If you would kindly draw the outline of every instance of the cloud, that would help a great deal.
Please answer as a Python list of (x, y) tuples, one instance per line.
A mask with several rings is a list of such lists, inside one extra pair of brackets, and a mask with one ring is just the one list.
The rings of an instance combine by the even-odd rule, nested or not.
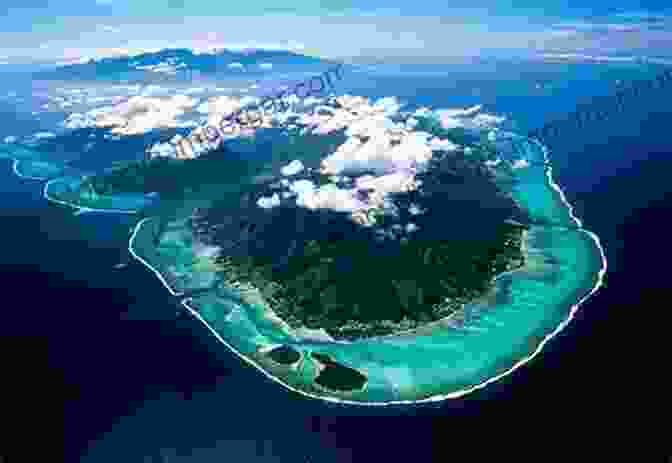
[[(253, 48), (288, 49), (307, 54), (342, 60), (379, 61), (444, 62), (452, 59), (490, 54), (509, 55), (514, 52), (582, 52), (584, 47), (591, 49), (589, 54), (602, 55), (607, 48), (611, 51), (624, 47), (624, 52), (631, 53), (631, 47), (643, 48), (648, 38), (651, 45), (663, 47), (663, 53), (656, 51), (648, 54), (662, 54), (670, 47), (665, 35), (668, 31), (659, 29), (667, 24), (661, 17), (621, 13), (622, 16), (582, 17), (562, 19), (532, 18), (517, 16), (501, 17), (456, 9), (450, 16), (400, 16), (389, 10), (368, 10), (352, 10), (350, 16), (344, 14), (316, 16), (274, 14), (261, 16), (194, 16), (157, 18), (147, 25), (141, 19), (120, 23), (110, 21), (109, 17), (93, 17), (83, 25), (79, 21), (64, 28), (68, 34), (50, 41), (50, 50), (37, 48), (36, 37), (17, 33), (5, 42), (17, 45), (15, 49), (0, 49), (0, 53), (15, 56), (29, 56), (54, 59), (64, 47), (82, 48), (78, 54), (95, 57), (120, 55), (109, 48), (116, 46), (132, 49), (191, 48), (196, 52), (211, 52), (213, 48), (240, 50)], [(111, 28), (121, 27), (126, 44), (122, 44)], [(90, 24), (101, 24), (94, 31), (90, 31)], [(249, 33), (252, 29), (255, 33), (253, 40)], [(112, 0), (97, 0), (109, 4)]]
[(127, 135), (145, 133), (151, 130), (161, 128), (176, 127), (178, 123), (177, 118), (194, 106), (197, 101), (185, 95), (175, 95), (170, 98), (160, 98), (141, 96), (134, 96), (116, 105), (93, 109), (84, 114), (74, 114), (69, 116), (63, 124), (67, 127), (73, 128), (86, 126), (111, 127), (112, 134)]
[(607, 55), (622, 54), (647, 56), (668, 55), (672, 41), (672, 16), (645, 12), (627, 12), (600, 17), (555, 23), (550, 28), (559, 34), (544, 44), (541, 51), (560, 53), (580, 53), (583, 60), (587, 56), (603, 58)]

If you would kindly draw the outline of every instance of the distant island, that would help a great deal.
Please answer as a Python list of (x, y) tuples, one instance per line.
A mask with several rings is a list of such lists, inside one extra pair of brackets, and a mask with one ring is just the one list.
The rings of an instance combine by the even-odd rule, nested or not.
[(171, 76), (177, 80), (184, 79), (183, 72), (188, 77), (195, 75), (218, 77), (244, 76), (248, 77), (256, 75), (261, 76), (272, 71), (282, 71), (306, 65), (337, 64), (334, 62), (286, 50), (267, 50), (263, 49), (240, 51), (224, 49), (214, 49), (206, 53), (198, 53), (186, 48), (176, 48), (143, 53), (136, 56), (127, 56), (111, 57), (60, 66), (53, 69), (46, 69), (35, 73), (33, 78), (37, 80), (58, 80), (71, 81), (75, 80), (100, 81), (141, 81), (148, 82), (161, 80)]

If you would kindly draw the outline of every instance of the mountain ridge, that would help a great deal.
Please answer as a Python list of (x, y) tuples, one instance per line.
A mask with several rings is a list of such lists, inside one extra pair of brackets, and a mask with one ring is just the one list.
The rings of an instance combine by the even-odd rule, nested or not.
[(139, 54), (91, 59), (86, 62), (62, 65), (51, 69), (35, 71), (34, 78), (41, 80), (147, 80), (162, 74), (173, 76), (184, 70), (197, 71), (205, 75), (241, 76), (262, 75), (271, 71), (285, 71), (296, 70), (296, 66), (327, 65), (336, 63), (334, 61), (301, 54), (286, 50), (248, 49), (235, 51), (227, 49), (216, 49), (209, 53), (200, 53), (188, 48), (168, 48), (157, 51), (152, 51)]

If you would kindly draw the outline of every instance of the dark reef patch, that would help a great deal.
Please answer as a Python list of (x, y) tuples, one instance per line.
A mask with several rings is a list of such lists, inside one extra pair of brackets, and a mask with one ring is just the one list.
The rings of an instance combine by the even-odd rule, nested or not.
[(367, 382), (368, 378), (357, 370), (344, 366), (334, 361), (328, 355), (317, 353), (311, 353), (312, 357), (324, 365), (325, 367), (315, 379), (315, 383), (330, 390), (339, 391), (346, 391), (361, 390)]
[(273, 349), (267, 353), (268, 357), (275, 362), (284, 365), (291, 365), (297, 362), (301, 359), (301, 353), (289, 346), (283, 345)]

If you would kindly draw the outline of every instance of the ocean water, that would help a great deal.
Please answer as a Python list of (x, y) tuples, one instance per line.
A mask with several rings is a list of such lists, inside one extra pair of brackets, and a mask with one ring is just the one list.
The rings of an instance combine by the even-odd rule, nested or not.
[[(75, 215), (42, 199), (43, 182), (19, 179), (12, 173), (11, 162), (3, 160), (0, 174), (2, 237), (6, 246), (1, 269), (7, 297), (0, 326), (11, 392), (26, 399), (26, 411), (13, 424), (36, 436), (62, 427), (66, 461), (218, 461), (347, 462), (386, 458), (437, 461), (449, 450), (445, 430), (458, 426), (454, 420), (472, 416), (487, 418), (522, 412), (533, 422), (580, 415), (598, 419), (630, 413), (641, 417), (642, 399), (631, 395), (656, 377), (656, 353), (664, 350), (652, 329), (668, 295), (666, 213), (672, 191), (669, 180), (671, 147), (665, 130), (670, 113), (652, 106), (653, 100), (633, 106), (629, 116), (592, 133), (569, 134), (565, 144), (551, 151), (554, 175), (586, 227), (599, 235), (610, 263), (607, 286), (583, 306), (572, 323), (533, 362), (500, 381), (465, 398), (429, 405), (371, 410), (312, 401), (287, 392), (238, 360), (183, 311), (150, 271), (128, 257), (125, 244), (134, 218), (115, 214)], [(434, 75), (418, 75), (415, 90), (399, 87), (396, 75), (376, 77), (375, 88), (367, 76), (349, 84), (375, 96), (398, 95), (435, 107), (486, 104), (486, 112), (507, 113), (530, 124), (566, 107), (570, 96), (575, 100), (586, 95), (586, 76), (593, 76), (593, 89), (609, 87), (602, 66), (587, 65), (578, 69), (509, 69), (477, 87), (478, 95), (467, 93), (481, 74), (465, 72), (462, 84)], [(573, 86), (563, 80), (556, 92), (538, 96), (534, 82), (540, 72), (575, 80)], [(625, 66), (610, 71), (624, 78), (642, 71)], [(9, 135), (19, 131), (10, 112), (3, 130)], [(113, 267), (119, 262), (130, 262), (122, 271)]]

